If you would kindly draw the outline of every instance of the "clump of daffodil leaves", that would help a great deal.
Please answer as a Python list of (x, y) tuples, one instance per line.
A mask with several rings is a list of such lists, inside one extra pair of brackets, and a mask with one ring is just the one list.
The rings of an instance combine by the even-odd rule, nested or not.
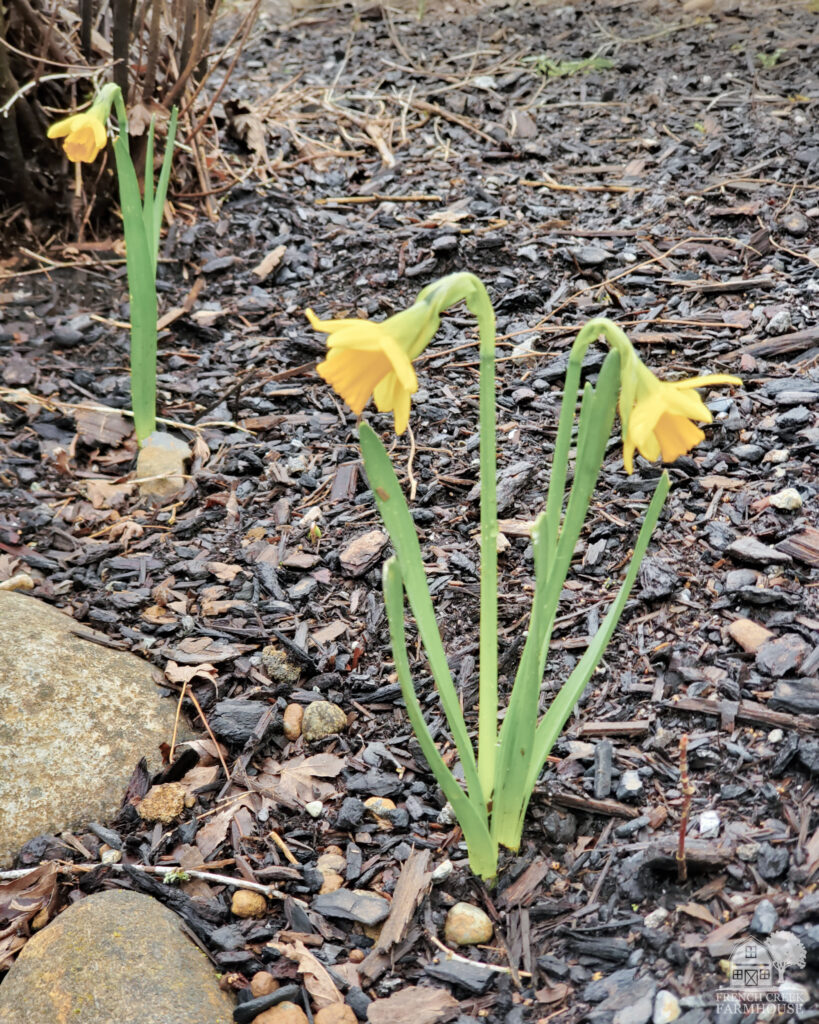
[[(478, 727), (477, 752), (472, 744), (449, 667), (427, 583), (417, 533), (402, 490), (384, 446), (368, 424), (360, 422), (359, 437), (368, 479), (395, 552), (383, 566), (383, 588), (395, 665), (410, 721), (431, 769), (463, 831), (473, 872), (489, 882), (497, 876), (499, 847), (519, 850), (526, 809), (538, 778), (555, 741), (600, 662), (629, 595), (670, 486), (667, 473), (662, 473), (647, 510), (623, 581), (587, 649), (544, 712), (540, 713), (541, 691), (558, 604), (604, 458), (617, 409), (620, 415), (625, 469), (631, 474), (635, 451), (650, 460), (673, 461), (705, 437), (694, 421), (711, 422), (711, 414), (694, 389), (711, 385), (741, 385), (736, 376), (714, 375), (664, 383), (644, 364), (621, 329), (609, 319), (593, 319), (580, 330), (570, 354), (545, 507), (531, 526), (536, 588), (525, 643), (502, 724), (498, 727), (498, 614), (495, 380), (495, 317), (488, 293), (478, 277), (458, 272), (423, 288), (413, 306), (379, 323), (358, 319), (320, 320), (308, 309), (311, 326), (327, 334), (327, 356), (316, 369), (358, 416), (372, 397), (379, 412), (392, 412), (397, 435), (407, 430), (412, 396), (419, 386), (413, 363), (432, 340), (444, 310), (463, 300), (479, 323), (479, 377), (481, 552)], [(426, 724), (412, 679), (404, 622), (404, 594), (414, 616), (463, 772), (463, 787), (445, 763)], [(582, 360), (588, 345), (603, 336), (611, 347), (594, 386), (586, 382), (576, 411)], [(566, 476), (573, 448), (574, 473), (568, 489)]]
[(63, 148), (68, 160), (76, 164), (94, 162), (107, 143), (107, 122), (114, 105), (120, 133), (113, 140), (125, 240), (130, 306), (130, 349), (132, 406), (137, 440), (141, 447), (156, 431), (156, 380), (157, 312), (156, 274), (161, 225), (171, 166), (177, 120), (177, 108), (171, 112), (164, 156), (156, 190), (153, 185), (154, 122), (152, 118), (147, 138), (144, 197), (140, 196), (139, 184), (128, 146), (128, 120), (122, 93), (116, 84), (106, 84), (99, 92), (88, 110), (74, 114), (52, 125), (48, 131), (48, 138), (63, 139)]

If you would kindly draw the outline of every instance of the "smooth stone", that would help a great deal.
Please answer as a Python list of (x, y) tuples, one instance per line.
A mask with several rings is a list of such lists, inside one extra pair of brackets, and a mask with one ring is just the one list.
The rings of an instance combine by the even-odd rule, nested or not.
[(326, 701), (313, 701), (305, 709), (302, 721), (302, 735), (305, 741), (310, 742), (321, 739), (345, 730), (347, 726), (347, 717), (345, 712), (336, 704)]
[(667, 990), (663, 989), (658, 992), (655, 998), (654, 1008), (652, 1018), (652, 1024), (669, 1024), (679, 1018), (681, 1011), (681, 1007), (675, 994)]
[(622, 800), (626, 799), (633, 800), (640, 798), (643, 793), (643, 782), (637, 771), (633, 769), (628, 769), (622, 773), (616, 793), (617, 799)]
[(266, 898), (262, 893), (241, 888), (234, 892), (231, 903), (231, 912), (236, 916), (242, 918), (251, 918), (260, 917), (266, 913), (268, 908)]
[(134, 768), (144, 755), (152, 772), (162, 769), (160, 744), (172, 738), (176, 704), (159, 696), (151, 665), (134, 655), (83, 639), (81, 634), (108, 639), (46, 603), (20, 593), (0, 591), (0, 836), (0, 867), (8, 867), (20, 846), (35, 836), (71, 829), (91, 821), (104, 821), (115, 816)]
[(42, 1024), (46, 1022), (75, 1021), (79, 1024), (183, 1024), (232, 1024), (233, 998), (219, 988), (217, 976), (205, 954), (185, 936), (180, 918), (153, 898), (125, 890), (111, 890), (87, 897), (63, 911), (49, 925), (30, 938), (0, 987), (0, 1024)]
[(298, 704), (292, 703), (287, 705), (283, 713), (282, 718), (283, 729), (285, 737), (291, 742), (296, 740), (301, 735), (304, 710), (302, 706)]
[(795, 488), (786, 488), (771, 496), (769, 500), (770, 505), (778, 509), (786, 511), (794, 511), (800, 509), (803, 504), (801, 496)]
[(757, 904), (754, 912), (750, 926), (751, 931), (757, 934), (764, 935), (768, 935), (775, 929), (778, 916), (776, 909), (770, 900), (764, 899)]
[(457, 902), (448, 912), (445, 920), (444, 933), (445, 939), (449, 942), (459, 946), (482, 944), (490, 941), (493, 934), (493, 927), (492, 922), (488, 915), (481, 909), (465, 902)]
[(293, 1002), (285, 1001), (262, 1013), (254, 1019), (254, 1024), (309, 1024), (308, 1019), (303, 1009)]
[(174, 436), (161, 431), (155, 431), (142, 442), (137, 458), (136, 474), (141, 494), (166, 502), (183, 490), (185, 484), (185, 463), (191, 456), (191, 451), (187, 444)]
[(314, 1014), (314, 1024), (357, 1024), (357, 1018), (353, 1010), (345, 1004), (336, 1002), (320, 1009)]
[(773, 640), (775, 635), (764, 627), (750, 619), (744, 618), (739, 618), (730, 623), (727, 631), (734, 641), (747, 652), (755, 654), (765, 643)]

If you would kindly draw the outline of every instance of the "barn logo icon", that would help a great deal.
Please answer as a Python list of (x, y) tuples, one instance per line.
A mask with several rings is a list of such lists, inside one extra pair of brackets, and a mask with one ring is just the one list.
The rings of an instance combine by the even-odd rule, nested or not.
[(718, 990), (716, 994), (718, 1011), (725, 1012), (760, 1013), (766, 1007), (775, 1007), (777, 1013), (797, 1013), (805, 1004), (809, 995), (804, 987), (786, 977), (786, 973), (790, 968), (799, 969), (806, 967), (806, 951), (802, 942), (792, 932), (778, 931), (769, 936), (765, 941), (750, 938), (740, 941), (734, 948), (728, 962), (728, 985)]

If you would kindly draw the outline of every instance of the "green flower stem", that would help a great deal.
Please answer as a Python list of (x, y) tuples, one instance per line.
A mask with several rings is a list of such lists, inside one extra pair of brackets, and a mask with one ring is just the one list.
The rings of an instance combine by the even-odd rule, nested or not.
[(480, 546), (481, 556), (480, 593), (478, 770), (482, 787), (487, 800), (491, 800), (497, 755), (498, 685), (498, 590), (497, 545), (498, 531), (496, 481), (495, 334), (495, 316), (487, 291), (479, 279), (473, 277), (471, 290), (466, 299), (467, 306), (478, 321), (480, 345), (479, 427), (480, 435), (480, 499), (481, 521)]

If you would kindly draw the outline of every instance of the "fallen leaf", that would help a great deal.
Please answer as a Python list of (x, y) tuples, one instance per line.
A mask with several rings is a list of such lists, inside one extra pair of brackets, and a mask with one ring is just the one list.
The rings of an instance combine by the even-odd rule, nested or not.
[(36, 917), (38, 927), (42, 927), (53, 911), (57, 888), (57, 870), (54, 862), (46, 862), (19, 878), (0, 883), (0, 971), (5, 971), (10, 967), (17, 954), (27, 941), (27, 934), (31, 928), (31, 923)]
[(458, 1001), (446, 990), (423, 986), (410, 986), (395, 993), (388, 998), (374, 1001), (368, 1008), (367, 1014), (370, 1024), (433, 1024), (451, 1015), (459, 1006)]
[(715, 927), (719, 927), (720, 923), (708, 909), (708, 907), (692, 902), (676, 905), (676, 911), (683, 913), (698, 920), (702, 921)]
[(312, 639), (317, 643), (322, 645), (333, 641), (347, 631), (348, 624), (340, 620), (335, 621), (315, 631), (311, 635)]
[(231, 822), (240, 810), (250, 806), (252, 799), (252, 795), (248, 793), (212, 817), (197, 833), (195, 839), (196, 846), (200, 851), (204, 862), (218, 848), (225, 839)]
[(187, 683), (196, 677), (201, 677), (210, 682), (215, 682), (218, 675), (218, 671), (215, 666), (206, 662), (195, 665), (180, 665), (171, 660), (167, 662), (165, 669), (165, 675), (170, 682)]
[(252, 268), (252, 273), (258, 277), (260, 281), (264, 281), (279, 265), (286, 252), (286, 246), (282, 244), (277, 246), (266, 255), (259, 263), (256, 267)]
[(318, 1010), (336, 1003), (343, 1004), (344, 1000), (328, 972), (312, 953), (311, 954), (301, 941), (297, 940), (292, 943), (270, 942), (267, 947), (276, 950), (287, 958), (296, 962), (304, 984)]
[(87, 408), (81, 407), (76, 411), (75, 420), (78, 435), (83, 442), (89, 445), (102, 444), (116, 446), (132, 433), (133, 427), (132, 423), (115, 410), (108, 410), (97, 408)]
[(271, 758), (267, 758), (262, 762), (261, 771), (254, 781), (259, 791), (275, 799), (293, 803), (307, 803), (315, 799), (326, 800), (334, 791), (334, 786), (330, 783), (317, 781), (321, 778), (334, 778), (345, 768), (345, 760), (334, 755), (321, 753), (308, 757), (301, 755), (290, 759), (284, 764), (280, 764)]
[(95, 509), (114, 509), (120, 507), (124, 502), (134, 491), (134, 483), (129, 481), (119, 484), (97, 479), (90, 479), (85, 482), (87, 496)]
[(205, 567), (218, 579), (222, 582), (231, 582), (242, 570), (241, 566), (217, 561), (210, 561), (205, 563)]

